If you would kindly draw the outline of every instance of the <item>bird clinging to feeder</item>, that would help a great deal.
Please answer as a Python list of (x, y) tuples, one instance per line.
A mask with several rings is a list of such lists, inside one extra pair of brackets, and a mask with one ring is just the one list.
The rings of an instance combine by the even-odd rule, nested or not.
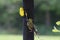
[(27, 22), (28, 30), (29, 28), (30, 32), (34, 31), (37, 35), (37, 29), (36, 31), (35, 26), (32, 19), (33, 18), (29, 18)]

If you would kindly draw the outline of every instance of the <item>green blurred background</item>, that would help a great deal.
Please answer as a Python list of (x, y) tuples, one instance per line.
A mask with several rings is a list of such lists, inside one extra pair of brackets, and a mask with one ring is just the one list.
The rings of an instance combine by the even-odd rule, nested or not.
[[(56, 26), (59, 30), (60, 28), (60, 26), (57, 26), (56, 23), (58, 21), (60, 21), (60, 0), (48, 0), (46, 3), (46, 0), (34, 0), (34, 24), (35, 24), (37, 29), (41, 36), (42, 35), (60, 35), (60, 33), (58, 32), (56, 33), (52, 32), (53, 27)], [(19, 14), (19, 8), (24, 5), (23, 4), (22, 0), (0, 0), (0, 34), (14, 34), (19, 35), (17, 34), (22, 34), (22, 26), (23, 28), (22, 18)]]

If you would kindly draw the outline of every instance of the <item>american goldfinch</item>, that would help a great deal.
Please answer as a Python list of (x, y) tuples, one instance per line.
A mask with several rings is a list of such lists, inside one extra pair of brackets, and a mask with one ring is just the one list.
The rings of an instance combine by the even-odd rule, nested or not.
[(60, 30), (58, 30), (54, 25), (54, 29), (52, 29), (52, 32), (60, 32)]
[(30, 32), (34, 31), (37, 35), (37, 29), (35, 29), (35, 25), (33, 23), (32, 18), (29, 18), (27, 22), (28, 30), (29, 28)]
[(24, 16), (24, 8), (22, 7), (20, 7), (19, 12), (20, 16)]

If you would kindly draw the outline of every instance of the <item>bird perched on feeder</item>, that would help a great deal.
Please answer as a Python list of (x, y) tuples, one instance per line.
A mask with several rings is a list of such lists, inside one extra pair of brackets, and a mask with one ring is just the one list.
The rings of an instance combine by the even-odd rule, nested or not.
[(33, 22), (32, 18), (30, 18), (27, 20), (27, 24), (28, 28), (30, 31), (30, 32), (34, 31), (37, 35), (37, 29), (35, 29), (35, 26)]
[[(25, 14), (27, 22), (27, 26), (31, 33), (33, 30), (37, 35), (37, 29), (35, 29), (35, 26), (33, 22), (32, 18), (29, 18), (28, 20), (27, 13), (22, 6), (21, 8), (20, 6), (19, 13), (21, 17), (22, 15), (22, 18)], [(25, 12), (25, 13), (24, 14), (24, 12)]]
[(19, 12), (20, 16), (22, 16), (23, 18), (24, 14), (24, 8), (22, 7), (20, 7)]

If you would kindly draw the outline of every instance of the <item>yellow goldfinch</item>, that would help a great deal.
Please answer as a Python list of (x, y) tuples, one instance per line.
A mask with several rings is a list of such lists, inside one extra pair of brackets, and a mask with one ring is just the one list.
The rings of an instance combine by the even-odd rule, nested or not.
[(56, 24), (59, 25), (60, 25), (60, 21), (57, 21)]
[(29, 28), (30, 32), (34, 31), (37, 35), (37, 31), (34, 26), (33, 22), (31, 18), (29, 18), (27, 22), (28, 30)]
[(54, 29), (52, 29), (52, 32), (60, 32), (60, 30), (58, 30), (54, 25)]
[(22, 6), (19, 10), (19, 12), (20, 16), (24, 16), (24, 8)]

